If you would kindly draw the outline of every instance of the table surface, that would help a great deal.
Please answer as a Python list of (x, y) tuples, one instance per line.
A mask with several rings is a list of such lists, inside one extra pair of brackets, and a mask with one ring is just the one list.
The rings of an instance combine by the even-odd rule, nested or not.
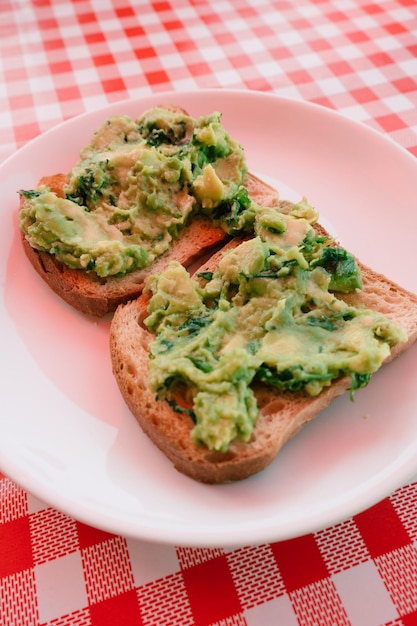
[[(0, 162), (37, 135), (74, 116), (126, 98), (144, 96), (159, 92), (221, 88), (265, 91), (329, 107), (384, 134), (417, 156), (417, 4), (415, 0), (291, 0), (191, 0), (142, 2), (122, 0), (0, 0)], [(152, 544), (94, 529), (45, 504), (18, 486), (11, 478), (0, 474), (0, 624), (4, 626), (45, 625), (64, 626), (149, 625), (244, 626), (345, 625), (364, 626), (417, 624), (417, 481), (408, 482), (375, 506), (329, 528), (281, 542), (235, 548), (194, 548)]]

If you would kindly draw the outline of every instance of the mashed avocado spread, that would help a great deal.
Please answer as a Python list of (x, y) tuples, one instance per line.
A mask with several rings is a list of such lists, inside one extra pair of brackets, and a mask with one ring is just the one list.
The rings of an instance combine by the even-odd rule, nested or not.
[(20, 227), (33, 248), (51, 253), (70, 267), (96, 272), (100, 276), (120, 275), (149, 265), (167, 250), (193, 213), (205, 214), (228, 231), (238, 228), (235, 217), (249, 203), (246, 190), (242, 185), (246, 171), (244, 154), (240, 145), (230, 137), (220, 122), (220, 113), (215, 113), (195, 119), (182, 112), (155, 107), (136, 120), (125, 116), (110, 118), (94, 134), (89, 145), (81, 151), (79, 162), (70, 170), (62, 199), (46, 187), (19, 191), (24, 200), (19, 216)]
[(336, 294), (354, 292), (362, 287), (361, 274), (353, 256), (328, 238), (317, 235), (313, 226), (319, 215), (305, 199), (295, 204), (285, 202), (274, 208), (260, 206), (251, 200), (244, 185), (246, 165), (242, 147), (223, 129), (218, 112), (195, 119), (182, 112), (155, 107), (134, 121), (128, 117), (111, 117), (93, 135), (90, 144), (81, 151), (80, 159), (69, 173), (62, 198), (45, 186), (19, 192), (24, 198), (18, 221), (31, 246), (54, 255), (68, 266), (94, 272), (102, 277), (120, 275), (148, 266), (168, 249), (193, 214), (204, 214), (231, 235), (246, 234), (249, 238), (223, 255), (216, 271), (203, 273), (196, 282), (178, 262), (172, 262), (165, 271), (148, 277), (145, 290), (151, 293), (146, 324), (156, 336), (150, 347), (150, 385), (159, 399), (168, 401), (176, 411), (188, 413), (194, 422), (193, 440), (217, 451), (226, 451), (235, 439), (249, 441), (259, 412), (251, 384), (261, 382), (286, 391), (301, 391), (314, 397), (341, 375), (351, 377), (351, 392), (365, 385), (390, 353), (391, 346), (407, 339), (403, 331), (379, 313), (347, 304)]
[(203, 443), (211, 449), (224, 452), (235, 439), (249, 441), (259, 410), (250, 384), (259, 381), (283, 390), (300, 391), (316, 396), (335, 379), (344, 376), (351, 376), (351, 392), (365, 385), (390, 352), (390, 346), (406, 339), (405, 333), (382, 315), (365, 308), (356, 308), (344, 302), (337, 294), (361, 289), (361, 274), (353, 256), (324, 237), (317, 236), (311, 225), (318, 217), (305, 200), (285, 212), (260, 207), (253, 217), (254, 236), (223, 255), (215, 272), (199, 274), (199, 281), (194, 280), (180, 264), (172, 262), (164, 272), (149, 277), (146, 288), (151, 294), (145, 325), (156, 334), (150, 348), (150, 384), (159, 398), (168, 401), (176, 411), (186, 411), (194, 420), (193, 437), (196, 443)]

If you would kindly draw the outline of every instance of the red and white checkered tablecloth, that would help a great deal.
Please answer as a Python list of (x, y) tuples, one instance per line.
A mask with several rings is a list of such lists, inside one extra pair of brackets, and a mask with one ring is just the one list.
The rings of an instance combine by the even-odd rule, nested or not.
[[(79, 113), (95, 110), (111, 102), (168, 90), (191, 90), (203, 87), (261, 90), (329, 107), (385, 133), (417, 157), (417, 0), (178, 0), (150, 2), (127, 0), (0, 0), (0, 161), (32, 138)], [(281, 542), (230, 549), (205, 549), (152, 544), (96, 530), (50, 507), (19, 487), (12, 479), (0, 474), (0, 626), (205, 626), (334, 625), (370, 626), (417, 624), (417, 481), (399, 487), (391, 496), (367, 510), (329, 528)]]

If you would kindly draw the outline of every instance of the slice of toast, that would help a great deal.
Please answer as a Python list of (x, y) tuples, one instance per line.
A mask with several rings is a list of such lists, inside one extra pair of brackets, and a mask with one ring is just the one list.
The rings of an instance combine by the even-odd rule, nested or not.
[[(143, 430), (179, 471), (198, 481), (209, 483), (220, 483), (244, 479), (264, 469), (273, 461), (284, 444), (337, 397), (347, 391), (351, 385), (350, 377), (339, 378), (315, 397), (303, 392), (282, 391), (260, 383), (252, 386), (260, 410), (250, 442), (234, 441), (227, 452), (210, 451), (205, 445), (196, 445), (191, 436), (193, 423), (188, 414), (175, 412), (167, 402), (157, 399), (148, 384), (148, 346), (154, 337), (142, 322), (147, 315), (148, 294), (144, 293), (139, 299), (118, 308), (112, 320), (110, 335), (110, 342), (113, 372), (125, 402)], [(362, 274), (363, 290), (354, 294), (337, 296), (354, 305), (362, 305), (381, 313), (403, 328), (408, 337), (407, 341), (393, 346), (386, 363), (406, 350), (417, 339), (417, 295), (409, 292), (380, 274), (358, 262)], [(214, 271), (223, 252), (219, 251), (205, 264), (197, 272)], [(235, 239), (228, 243), (226, 248), (238, 245), (239, 241)], [(317, 230), (321, 235), (326, 232), (318, 225)]]
[[(173, 259), (188, 267), (209, 252), (224, 244), (230, 238), (221, 227), (215, 227), (210, 219), (203, 216), (196, 216), (182, 231), (179, 238), (174, 241), (170, 249), (150, 266), (129, 273), (122, 277), (112, 276), (101, 278), (94, 272), (70, 268), (50, 254), (33, 248), (22, 233), (23, 246), (27, 257), (36, 271), (56, 294), (80, 312), (97, 317), (101, 317), (115, 310), (119, 304), (124, 303), (139, 296), (143, 289), (145, 279), (151, 273), (160, 271)], [(251, 198), (260, 205), (273, 206), (279, 201), (277, 191), (250, 173), (246, 175), (245, 185)], [(67, 181), (67, 177), (63, 173), (44, 177), (38, 183), (48, 187), (60, 197), (64, 195), (63, 189)]]

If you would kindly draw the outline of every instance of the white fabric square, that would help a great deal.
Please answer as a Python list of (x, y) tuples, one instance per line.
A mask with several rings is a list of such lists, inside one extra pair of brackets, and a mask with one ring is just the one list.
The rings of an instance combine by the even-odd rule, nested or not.
[(395, 37), (389, 36), (385, 36), (387, 37), (382, 37), (377, 39), (375, 43), (377, 44), (380, 49), (384, 52), (388, 52), (390, 50), (398, 50), (402, 49), (403, 45), (400, 39)]
[(27, 499), (28, 513), (30, 514), (37, 513), (48, 508), (47, 504), (36, 497), (29, 493), (28, 492)]
[(166, 70), (170, 70), (172, 68), (181, 68), (183, 65), (183, 61), (181, 55), (178, 53), (172, 51), (167, 54), (162, 54), (158, 57), (161, 64)]
[(384, 75), (380, 70), (375, 68), (367, 70), (359, 71), (358, 74), (359, 78), (362, 80), (363, 84), (368, 87), (372, 87), (373, 85), (384, 84), (386, 83), (386, 79)]
[(173, 79), (171, 81), (172, 86), (174, 91), (182, 91), (193, 90), (197, 88), (197, 84), (195, 80), (191, 77), (187, 77), (187, 78), (177, 80)]
[(320, 33), (321, 36), (325, 38), (337, 37), (341, 35), (341, 30), (334, 24), (330, 23), (326, 23), (322, 25), (321, 24), (317, 25), (316, 29), (318, 33)]
[(410, 10), (406, 8), (398, 7), (400, 8), (395, 8), (391, 10), (390, 15), (393, 21), (396, 21), (400, 23), (406, 22), (409, 20), (415, 20), (415, 6), (412, 11), (411, 7)]
[(362, 58), (363, 54), (362, 50), (356, 45), (349, 44), (337, 47), (338, 56), (345, 61)]
[(291, 31), (283, 32), (279, 33), (278, 37), (279, 39), (284, 45), (289, 46), (304, 43), (303, 37), (296, 31), (294, 30), (289, 30)]
[(351, 626), (377, 626), (398, 618), (398, 613), (380, 576), (373, 561), (369, 561), (334, 575), (332, 579), (341, 598), (344, 607), (347, 612)]
[(77, 551), (60, 558), (38, 565), (34, 567), (37, 593), (38, 597), (39, 619), (41, 623), (50, 621), (63, 615), (83, 608), (87, 603), (87, 598), (80, 552)]
[(317, 54), (313, 52), (308, 52), (307, 54), (303, 54), (297, 55), (297, 60), (301, 67), (306, 68), (321, 67), (323, 64), (322, 58)]
[(255, 607), (249, 609), (244, 612), (245, 619), (248, 626), (263, 626), (275, 624), (281, 626), (298, 626), (299, 623), (293, 609), (290, 601), (287, 595), (285, 595)]
[(216, 77), (219, 83), (220, 84), (226, 87), (232, 86), (234, 84), (240, 83), (241, 80), (239, 74), (233, 70), (227, 70), (229, 71), (218, 72)]
[(387, 97), (383, 100), (385, 105), (394, 112), (400, 112), (409, 110), (414, 109), (415, 105), (407, 96), (400, 94)]
[(398, 65), (407, 77), (408, 76), (412, 77), (414, 78), (417, 74), (417, 58), (413, 58), (407, 59), (403, 61), (398, 61)]
[(368, 15), (364, 15), (355, 18), (354, 17), (352, 21), (355, 26), (359, 29), (365, 31), (371, 30), (372, 29), (378, 27), (378, 22), (376, 21)]
[(265, 48), (262, 42), (257, 39), (253, 38), (245, 40), (240, 40), (239, 42), (241, 47), (244, 51), (246, 53), (250, 55), (252, 53), (261, 52), (265, 50)]
[(316, 81), (324, 95), (330, 96), (336, 94), (345, 93), (345, 87), (342, 82), (342, 81), (335, 77), (329, 77)]
[(126, 541), (130, 559), (135, 585), (139, 587), (153, 581), (173, 574), (179, 571), (179, 565), (175, 547), (168, 545), (151, 544), (128, 538)]
[(45, 121), (49, 121), (55, 119), (61, 119), (61, 107), (56, 103), (50, 103), (39, 106), (37, 113), (37, 117), (40, 122)]
[(370, 118), (369, 112), (363, 107), (359, 105), (353, 105), (355, 106), (345, 107), (340, 111), (346, 116), (358, 122), (363, 122), (369, 120)]
[(208, 46), (208, 47), (200, 51), (201, 56), (204, 58), (209, 65), (217, 60), (222, 60), (226, 58), (224, 50), (219, 46)]
[(104, 94), (99, 94), (92, 96), (87, 96), (83, 98), (83, 103), (85, 111), (89, 112), (90, 111), (95, 111), (103, 107), (108, 103), (107, 99)]

